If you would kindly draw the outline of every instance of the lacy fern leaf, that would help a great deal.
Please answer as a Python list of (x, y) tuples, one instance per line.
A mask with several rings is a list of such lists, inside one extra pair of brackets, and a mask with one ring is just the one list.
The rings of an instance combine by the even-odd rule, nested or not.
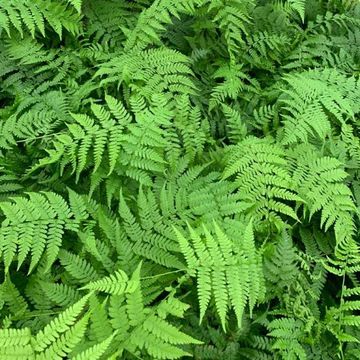
[(28, 197), (17, 197), (13, 198), (9, 201), (0, 203), (0, 207), (5, 217), (1, 227), (1, 248), (3, 260), (7, 270), (17, 254), (18, 268), (23, 264), (27, 256), (31, 254), (31, 262), (29, 268), (30, 273), (45, 253), (48, 270), (56, 259), (61, 245), (63, 235), (65, 230), (77, 231), (79, 224), (78, 219), (75, 219), (70, 208), (63, 198), (59, 195), (51, 192), (46, 192), (42, 193), (27, 193)]
[(198, 230), (197, 232), (189, 226), (190, 236), (190, 241), (185, 238), (177, 229), (176, 231), (181, 249), (186, 259), (190, 275), (197, 277), (197, 284), (200, 307), (200, 323), (203, 319), (206, 311), (209, 305), (211, 297), (215, 298), (215, 305), (224, 331), (226, 327), (226, 316), (230, 303), (235, 312), (239, 326), (241, 325), (244, 309), (247, 302), (249, 302), (250, 312), (258, 301), (264, 296), (264, 283), (260, 259), (257, 251), (254, 245), (254, 237), (252, 227), (252, 223), (249, 223), (243, 235), (240, 249), (236, 248), (235, 244), (231, 241), (223, 231), (215, 223), (215, 236), (210, 233), (206, 227), (203, 228), (203, 235)]

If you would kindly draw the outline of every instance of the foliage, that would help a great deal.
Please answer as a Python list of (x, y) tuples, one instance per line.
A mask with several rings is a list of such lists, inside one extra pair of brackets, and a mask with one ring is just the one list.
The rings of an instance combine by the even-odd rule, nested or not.
[(360, 171), (360, 3), (354, 0), (1, 0), (0, 5), (0, 359), (38, 360), (43, 359), (239, 359), (320, 360), (360, 358), (360, 255), (359, 251)]

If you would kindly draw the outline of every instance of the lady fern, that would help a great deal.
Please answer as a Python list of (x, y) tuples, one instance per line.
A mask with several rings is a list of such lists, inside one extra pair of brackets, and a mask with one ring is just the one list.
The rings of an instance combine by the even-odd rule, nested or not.
[(0, 5), (0, 359), (127, 359), (265, 359), (359, 359), (360, 261), (358, 238), (360, 199), (359, 59), (360, 5), (354, 0), (290, 0), (274, 1), (252, 0), (137, 0), (1, 0)]
[(189, 228), (191, 239), (191, 243), (177, 230), (177, 235), (181, 249), (184, 255), (191, 275), (197, 277), (197, 286), (200, 305), (200, 323), (204, 317), (212, 295), (215, 299), (216, 308), (224, 331), (226, 327), (225, 322), (229, 302), (235, 312), (239, 327), (241, 324), (245, 304), (249, 301), (250, 313), (251, 315), (253, 308), (263, 295), (264, 287), (263, 275), (259, 262), (259, 258), (254, 245), (254, 241), (252, 229), (252, 224), (250, 223), (245, 230), (241, 246), (238, 250), (224, 232), (219, 228), (217, 224), (214, 225), (216, 237), (211, 234), (205, 226), (203, 229), (204, 239), (190, 227)]

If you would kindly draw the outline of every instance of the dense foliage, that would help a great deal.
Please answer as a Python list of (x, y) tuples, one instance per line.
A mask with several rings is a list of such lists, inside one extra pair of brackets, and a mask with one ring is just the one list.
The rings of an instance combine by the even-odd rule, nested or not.
[(359, 251), (360, 169), (360, 3), (354, 0), (0, 0), (0, 359), (77, 359), (204, 359), (295, 360), (360, 359), (360, 255)]

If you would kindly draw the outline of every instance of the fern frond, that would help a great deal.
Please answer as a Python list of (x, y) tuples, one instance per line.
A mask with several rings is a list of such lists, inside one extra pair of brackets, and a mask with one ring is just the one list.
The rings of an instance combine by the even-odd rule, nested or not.
[[(284, 136), (282, 140), (284, 144), (292, 144), (299, 141), (304, 142), (308, 142), (311, 137), (323, 139), (330, 135), (331, 129), (331, 118), (335, 119), (338, 123), (343, 124), (346, 120), (354, 116), (352, 109), (351, 103), (344, 95), (338, 85), (332, 84), (325, 81), (321, 80), (310, 72), (296, 75), (290, 75), (285, 78), (291, 89), (283, 91), (288, 96), (280, 101), (283, 105), (284, 113), (281, 114), (284, 121)], [(342, 82), (346, 82), (346, 78), (340, 77)]]
[(126, 234), (133, 244), (132, 249), (137, 255), (147, 258), (163, 266), (181, 269), (183, 266), (174, 252), (178, 252), (177, 244), (173, 233), (172, 233), (170, 224), (162, 223), (160, 214), (155, 201), (150, 192), (146, 196), (141, 188), (138, 197), (138, 202), (140, 209), (140, 222), (138, 222), (128, 206), (122, 194), (120, 194), (119, 213), (124, 222), (123, 226)]
[(66, 0), (78, 11), (76, 12), (81, 13), (82, 0)]
[(190, 236), (191, 240), (187, 240), (179, 231), (175, 229), (181, 249), (187, 261), (190, 276), (196, 276), (197, 280), (198, 295), (200, 304), (200, 322), (202, 321), (212, 296), (214, 297), (217, 311), (220, 318), (223, 329), (226, 330), (226, 315), (228, 311), (228, 303), (230, 303), (235, 312), (238, 324), (240, 327), (245, 306), (248, 301), (251, 313), (253, 306), (264, 296), (264, 284), (261, 263), (256, 249), (254, 245), (254, 239), (251, 222), (247, 227), (244, 234), (241, 249), (237, 249), (235, 245), (219, 227), (215, 224), (215, 231), (216, 237), (211, 234), (205, 226), (203, 230), (204, 237), (201, 236), (201, 232), (197, 232), (189, 226)]
[(267, 327), (270, 331), (268, 335), (276, 338), (275, 342), (273, 343), (272, 348), (278, 350), (283, 357), (292, 357), (301, 360), (307, 360), (307, 355), (299, 340), (302, 331), (301, 329), (303, 325), (301, 321), (290, 318), (281, 318), (273, 320)]
[(296, 194), (295, 189), (288, 169), (288, 163), (285, 157), (284, 150), (277, 145), (266, 139), (257, 139), (252, 137), (248, 137), (237, 145), (233, 146), (227, 155), (225, 162), (226, 166), (222, 177), (225, 179), (236, 175), (235, 182), (238, 188), (239, 195), (239, 199), (247, 203), (247, 207), (246, 212), (254, 216), (261, 218), (263, 217), (279, 227), (283, 222), (279, 214), (283, 214), (298, 221), (298, 216), (291, 206), (288, 205), (289, 201), (298, 202), (303, 202), (302, 198)]
[(305, 10), (306, 0), (289, 0), (289, 5), (300, 17), (303, 23), (304, 23), (305, 17)]
[(77, 255), (71, 253), (63, 249), (61, 249), (58, 255), (60, 262), (62, 265), (70, 275), (81, 283), (89, 283), (89, 282), (97, 279), (98, 275), (96, 271), (91, 264), (84, 259)]
[(218, 22), (220, 29), (224, 31), (224, 35), (227, 45), (230, 58), (235, 62), (235, 57), (239, 52), (239, 50), (244, 43), (244, 37), (248, 36), (248, 31), (247, 27), (250, 22), (250, 15), (249, 13), (253, 4), (252, 0), (244, 1), (245, 2), (216, 0), (210, 2), (209, 11), (215, 11), (214, 20), (212, 21)]
[(132, 89), (149, 100), (154, 93), (160, 93), (170, 91), (171, 93), (192, 94), (196, 94), (196, 87), (191, 78), (192, 72), (190, 68), (190, 61), (188, 57), (177, 51), (164, 47), (140, 51), (138, 49), (125, 53), (118, 57), (113, 58), (108, 62), (102, 64), (96, 74), (96, 76), (107, 77), (102, 80), (102, 84), (116, 83), (119, 84), (125, 83)]
[(165, 26), (171, 23), (173, 18), (179, 18), (181, 13), (188, 14), (192, 14), (197, 6), (201, 5), (204, 1), (200, 0), (186, 0), (181, 2), (170, 0), (158, 0), (140, 14), (135, 27), (130, 33), (125, 44), (125, 50), (126, 52), (134, 48), (144, 49), (148, 45), (160, 43), (160, 34), (167, 29)]
[(277, 285), (276, 287), (279, 292), (283, 292), (283, 289), (289, 286), (294, 283), (299, 275), (298, 260), (296, 252), (292, 242), (291, 236), (288, 233), (284, 232), (279, 237), (276, 245), (272, 252), (265, 258), (264, 266), (265, 272), (265, 277), (272, 283)]
[(132, 276), (131, 281), (128, 277), (125, 272), (121, 270), (117, 271), (112, 275), (108, 277), (92, 282), (81, 288), (82, 289), (86, 289), (92, 291), (100, 291), (115, 295), (121, 295), (125, 293), (130, 293), (134, 291), (139, 284), (140, 274), (140, 264)]
[(22, 329), (0, 329), (0, 355), (2, 359), (6, 360), (10, 360), (11, 358), (15, 358), (19, 360), (24, 360), (31, 359), (35, 358), (33, 349), (31, 345), (31, 334), (30, 329), (26, 328)]
[(245, 138), (247, 134), (247, 128), (246, 124), (242, 118), (241, 113), (237, 110), (230, 107), (223, 103), (222, 109), (227, 120), (227, 126), (226, 124), (227, 129), (228, 137), (231, 142), (235, 144), (239, 142)]
[(46, 258), (47, 270), (56, 259), (62, 240), (63, 235), (65, 230), (77, 231), (80, 222), (74, 218), (71, 209), (62, 197), (57, 194), (49, 192), (42, 193), (28, 193), (28, 197), (17, 197), (13, 198), (9, 201), (0, 203), (0, 207), (6, 219), (2, 223), (0, 234), (1, 238), (0, 244), (4, 263), (7, 270), (17, 255), (19, 269), (29, 254), (31, 254), (31, 262), (29, 268), (30, 273), (45, 253)]
[(356, 246), (353, 240), (355, 226), (353, 216), (356, 212), (356, 208), (353, 201), (351, 190), (343, 182), (348, 175), (344, 170), (341, 162), (335, 158), (319, 156), (314, 150), (308, 147), (300, 146), (293, 153), (294, 159), (293, 161), (294, 171), (292, 175), (294, 181), (297, 185), (299, 194), (305, 201), (305, 206), (309, 213), (310, 219), (316, 212), (321, 210), (321, 221), (320, 226), (327, 230), (333, 225), (336, 237), (337, 243), (336, 247), (338, 255), (347, 253), (351, 250), (356, 252)]
[(71, 305), (75, 302), (79, 300), (79, 293), (73, 288), (67, 285), (61, 284), (57, 284), (44, 282), (40, 284), (42, 288), (47, 297), (56, 304), (63, 307), (67, 307)]
[[(23, 37), (24, 30), (29, 31), (34, 38), (37, 29), (45, 37), (45, 29), (44, 25), (45, 21), (50, 25), (59, 36), (61, 39), (63, 27), (64, 28), (73, 34), (80, 34), (80, 29), (79, 16), (73, 11), (60, 2), (56, 1), (50, 1), (44, 2), (40, 0), (31, 1), (25, 0), (16, 1), (10, 0), (5, 0), (0, 5), (0, 11), (2, 14), (0, 26), (6, 29), (9, 36), (11, 35), (10, 23)], [(79, 7), (79, 1), (70, 0), (72, 3)]]
[(97, 360), (101, 358), (102, 356), (106, 351), (110, 345), (110, 344), (114, 338), (117, 334), (115, 331), (113, 334), (98, 344), (96, 344), (73, 357), (73, 360)]
[(210, 109), (214, 108), (217, 105), (224, 103), (228, 97), (229, 98), (235, 100), (240, 92), (245, 87), (244, 80), (248, 80), (248, 76), (242, 71), (242, 66), (238, 65), (231, 64), (222, 66), (213, 74), (213, 79), (224, 79), (220, 85), (215, 86), (212, 92), (211, 97), (209, 104)]
[(87, 295), (80, 300), (72, 306), (67, 309), (63, 312), (42, 330), (38, 333), (33, 341), (33, 347), (36, 352), (40, 352), (46, 349), (52, 344), (59, 338), (60, 338), (61, 334), (69, 330), (76, 322), (79, 315), (84, 308), (88, 300), (89, 296)]

